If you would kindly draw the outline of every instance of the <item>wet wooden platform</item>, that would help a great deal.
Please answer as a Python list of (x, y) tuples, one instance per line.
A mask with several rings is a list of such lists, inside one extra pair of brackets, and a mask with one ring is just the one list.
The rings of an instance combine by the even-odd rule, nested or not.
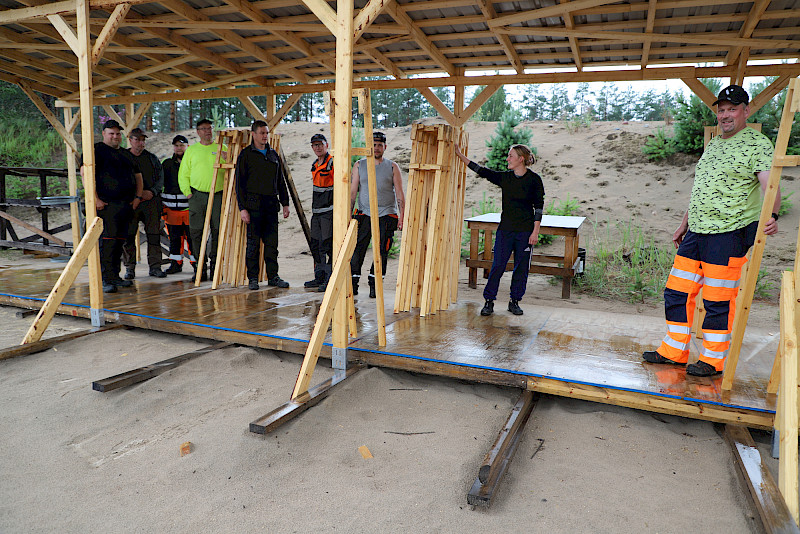
[[(369, 364), (474, 381), (513, 386), (553, 394), (714, 421), (742, 424), (758, 428), (772, 428), (776, 398), (766, 395), (766, 384), (778, 341), (777, 324), (774, 333), (748, 329), (732, 392), (721, 391), (721, 376), (713, 378), (687, 377), (682, 367), (643, 364), (640, 352), (654, 349), (664, 334), (663, 321), (653, 317), (536, 306), (536, 299), (525, 299), (523, 317), (512, 316), (500, 306), (493, 317), (480, 317), (481, 302), (461, 302), (449, 310), (423, 318), (414, 313), (387, 314), (387, 347), (378, 347), (374, 300), (362, 295), (356, 297), (359, 337), (350, 342), (350, 356)], [(105, 320), (130, 326), (304, 354), (323, 295), (298, 288), (285, 290), (263, 287), (261, 291), (226, 287), (212, 291), (208, 282), (195, 289), (186, 275), (174, 281), (136, 280), (135, 286), (105, 296)], [(40, 307), (61, 271), (54, 269), (0, 269), (0, 303), (29, 309)], [(78, 283), (68, 292), (58, 313), (89, 318), (89, 286)], [(326, 343), (321, 356), (330, 357), (330, 345)]]

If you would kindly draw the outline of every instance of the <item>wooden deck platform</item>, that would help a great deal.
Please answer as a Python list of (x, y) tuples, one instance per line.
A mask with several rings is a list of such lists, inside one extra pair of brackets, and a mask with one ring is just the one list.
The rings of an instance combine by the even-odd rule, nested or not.
[[(387, 314), (387, 347), (378, 347), (374, 300), (362, 295), (356, 297), (359, 336), (350, 343), (349, 357), (373, 365), (503, 385), (646, 410), (760, 428), (772, 428), (776, 397), (766, 394), (766, 385), (778, 341), (777, 324), (774, 333), (748, 329), (733, 389), (729, 393), (721, 391), (721, 377), (707, 378), (687, 377), (682, 367), (644, 364), (639, 354), (656, 346), (665, 333), (662, 320), (651, 317), (537, 306), (534, 297), (524, 301), (525, 316), (515, 317), (500, 307), (493, 317), (480, 317), (481, 302), (462, 302), (441, 313), (422, 318), (416, 313)], [(105, 320), (131, 326), (302, 354), (305, 350), (323, 295), (298, 288), (283, 289), (265, 288), (259, 291), (226, 287), (212, 291), (208, 282), (195, 289), (186, 276), (176, 281), (137, 280), (133, 288), (105, 296)], [(0, 303), (29, 309), (40, 307), (61, 271), (54, 269), (5, 269), (0, 269)], [(67, 295), (58, 313), (88, 318), (88, 285), (76, 283)], [(324, 345), (322, 357), (330, 356), (330, 344)]]

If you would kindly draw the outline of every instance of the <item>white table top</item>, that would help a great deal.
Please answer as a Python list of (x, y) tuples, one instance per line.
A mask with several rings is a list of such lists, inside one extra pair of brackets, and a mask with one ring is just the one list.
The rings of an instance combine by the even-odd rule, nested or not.
[[(541, 226), (545, 227), (571, 229), (579, 229), (586, 218), (577, 216), (563, 216), (543, 215)], [(500, 213), (487, 213), (481, 215), (465, 219), (468, 222), (500, 223)]]

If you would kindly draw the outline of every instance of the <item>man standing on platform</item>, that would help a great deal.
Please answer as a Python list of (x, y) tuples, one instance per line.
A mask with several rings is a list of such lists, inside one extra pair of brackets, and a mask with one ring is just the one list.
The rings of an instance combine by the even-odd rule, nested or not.
[(268, 145), (268, 126), (263, 120), (257, 120), (251, 125), (252, 143), (243, 149), (237, 158), (235, 175), (237, 198), (241, 218), (247, 225), (246, 268), (250, 290), (259, 290), (259, 265), (260, 243), (264, 242), (264, 256), (268, 285), (286, 289), (290, 285), (278, 276), (278, 212), (282, 209), (284, 219), (289, 217), (289, 197), (280, 159), (276, 151)]
[(225, 146), (221, 147), (213, 141), (213, 129), (211, 121), (207, 119), (201, 119), (196, 125), (199, 141), (186, 149), (180, 165), (179, 174), (179, 185), (182, 192), (188, 199), (189, 209), (189, 221), (191, 240), (191, 247), (195, 254), (197, 265), (201, 270), (201, 282), (208, 279), (205, 258), (198, 258), (201, 248), (209, 194), (213, 194), (212, 212), (210, 221), (211, 231), (211, 242), (205, 253), (210, 260), (210, 267), (212, 275), (215, 266), (218, 241), (224, 177), (224, 169), (217, 170), (216, 188), (210, 193), (214, 176), (214, 168), (219, 150), (227, 150)]
[(161, 164), (155, 155), (146, 150), (146, 135), (142, 129), (134, 128), (129, 134), (130, 146), (129, 150), (138, 166), (142, 175), (144, 183), (141, 202), (134, 212), (129, 234), (123, 247), (123, 262), (126, 268), (125, 279), (130, 280), (135, 278), (136, 257), (135, 242), (140, 220), (144, 225), (147, 243), (147, 259), (149, 267), (149, 275), (158, 278), (163, 278), (167, 276), (161, 269), (162, 252), (160, 243), (161, 221), (161, 202), (160, 195), (164, 185), (164, 176)]
[(311, 251), (314, 262), (314, 279), (303, 284), (307, 288), (317, 288), (321, 292), (325, 291), (332, 267), (333, 200), (333, 159), (328, 150), (328, 144), (324, 135), (318, 133), (311, 136), (311, 147), (317, 159), (312, 165), (311, 169), (313, 185), (312, 201), (311, 236)]
[(180, 189), (178, 177), (181, 161), (188, 145), (188, 139), (182, 135), (177, 135), (172, 139), (173, 155), (162, 162), (164, 174), (164, 191), (161, 196), (165, 208), (164, 213), (164, 218), (168, 231), (170, 243), (169, 253), (170, 265), (166, 270), (166, 275), (182, 272), (184, 243), (192, 264), (196, 269), (196, 262), (192, 253), (189, 225), (189, 200)]
[[(403, 228), (404, 198), (400, 169), (396, 163), (383, 157), (386, 147), (386, 135), (381, 132), (373, 132), (373, 151), (375, 162), (380, 243), (379, 244), (382, 263), (382, 276), (386, 275), (388, 252), (392, 245), (395, 230)], [(353, 293), (358, 295), (358, 286), (361, 270), (371, 239), (370, 206), (367, 165), (368, 160), (364, 157), (355, 164), (352, 171), (351, 194), (351, 209), (354, 205), (358, 194), (358, 210), (354, 213), (358, 223), (357, 241), (351, 262)], [(374, 264), (370, 270), (368, 281), (370, 298), (376, 298)]]
[[(138, 166), (129, 151), (120, 149), (121, 137), (121, 127), (117, 121), (111, 119), (103, 124), (102, 141), (94, 144), (95, 162), (95, 198), (97, 214), (103, 221), (103, 229), (99, 243), (100, 261), (104, 293), (116, 293), (118, 287), (128, 287), (132, 285), (132, 281), (120, 279), (122, 248), (128, 235), (134, 211), (142, 200), (143, 178)], [(85, 171), (81, 166), (81, 176)]]
[[(702, 326), (703, 344), (698, 362), (686, 366), (686, 373), (695, 376), (711, 376), (721, 373), (729, 350), (741, 269), (747, 260), (745, 255), (754, 242), (761, 210), (761, 203), (758, 186), (765, 192), (768, 183), (773, 153), (772, 144), (766, 136), (746, 126), (749, 109), (749, 95), (741, 86), (731, 85), (720, 92), (715, 103), (718, 123), (722, 133), (710, 141), (696, 167), (689, 208), (673, 236), (673, 242), (678, 250), (664, 293), (667, 333), (657, 351), (643, 352), (643, 359), (650, 363), (684, 365), (688, 360), (695, 299), (701, 287), (706, 315)], [(771, 217), (764, 228), (766, 235), (776, 234), (781, 195), (778, 189)]]

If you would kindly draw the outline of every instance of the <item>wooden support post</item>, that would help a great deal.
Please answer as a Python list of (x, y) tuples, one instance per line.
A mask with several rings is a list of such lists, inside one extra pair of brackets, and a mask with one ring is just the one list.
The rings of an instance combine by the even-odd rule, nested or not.
[(800, 529), (796, 523), (768, 467), (765, 463), (748, 429), (744, 426), (728, 424), (725, 428), (724, 437), (731, 448), (740, 478), (746, 487), (759, 515), (765, 532), (770, 533), (791, 533), (800, 534)]
[[(334, 110), (331, 126), (332, 139), (334, 150), (334, 169), (333, 251), (334, 256), (338, 258), (346, 244), (345, 239), (351, 219), (350, 184), (351, 171), (350, 166), (352, 107), (354, 26), (353, 21), (354, 7), (352, 2), (338, 2), (337, 10), (336, 68)], [(348, 340), (348, 323), (346, 295), (347, 291), (337, 293), (332, 331), (334, 351), (345, 351)], [(295, 395), (304, 392), (295, 388)]]
[(799, 516), (798, 467), (798, 356), (796, 318), (796, 292), (795, 277), (792, 272), (784, 271), (782, 277), (780, 304), (780, 324), (783, 346), (781, 363), (782, 365), (779, 404), (780, 419), (778, 426), (780, 434), (779, 487), (796, 524)]
[(88, 257), (91, 251), (96, 250), (97, 241), (102, 233), (103, 224), (101, 219), (96, 217), (87, 230), (87, 233), (76, 248), (73, 254), (27, 333), (20, 344), (24, 344), (39, 341), (44, 332), (55, 314), (57, 309)]
[(464, 125), (474, 114), (501, 86), (500, 84), (494, 84), (492, 85), (487, 85), (480, 93), (475, 96), (470, 104), (458, 117), (458, 119), (453, 126), (460, 127)]
[[(80, 93), (80, 108), (82, 125), (83, 177), (85, 196), (85, 210), (87, 227), (93, 225), (97, 219), (96, 208), (95, 168), (93, 114), (93, 103), (91, 57), (90, 28), (89, 24), (90, 14), (89, 0), (76, 0), (79, 81)], [(98, 327), (104, 325), (103, 312), (102, 278), (100, 266), (99, 247), (95, 246), (91, 250), (88, 260), (89, 266), (89, 278), (91, 321), (93, 326)]]
[(77, 152), (77, 146), (73, 136), (68, 133), (65, 127), (32, 89), (29, 83), (24, 80), (20, 80), (17, 84), (20, 88), (48, 121), (62, 138), (62, 139), (72, 151)]
[(764, 228), (772, 213), (780, 182), (782, 167), (778, 162), (781, 157), (785, 157), (795, 112), (800, 111), (793, 100), (796, 95), (800, 94), (800, 81), (796, 78), (790, 83), (778, 133), (776, 141), (773, 162), (764, 196), (755, 242), (751, 250), (751, 255), (746, 276), (740, 291), (744, 294), (740, 302), (738, 301), (732, 329), (732, 337), (729, 354), (726, 361), (721, 388), (725, 390), (731, 390), (742, 345), (746, 326), (759, 272), (766, 239)]
[[(355, 247), (358, 223), (352, 219), (342, 244), (337, 254), (328, 284), (305, 355), (291, 399), (295, 399), (307, 392), (314, 369), (316, 365), (321, 347), (333, 315), (333, 303), (336, 302), (337, 310), (340, 304), (343, 311), (347, 312), (347, 303), (336, 299), (344, 294), (342, 290), (350, 281), (344, 277), (349, 270), (349, 262)], [(346, 317), (343, 326), (345, 340), (348, 333), (348, 325)]]
[(92, 389), (101, 392), (106, 392), (142, 382), (175, 368), (188, 361), (208, 353), (235, 345), (232, 343), (226, 342), (222, 342), (155, 363), (107, 378), (92, 382)]
[[(78, 197), (76, 160), (77, 152), (71, 148), (69, 143), (65, 141), (68, 176), (68, 187), (69, 195), (76, 198)], [(70, 202), (70, 212), (71, 228), (73, 248), (79, 243), (83, 234), (83, 229), (81, 228), (80, 201)], [(67, 127), (68, 136), (74, 140), (74, 129), (68, 129), (72, 124), (74, 119), (73, 115), (72, 108), (64, 108), (64, 120)]]
[(473, 505), (489, 506), (501, 479), (508, 468), (523, 434), (523, 430), (538, 399), (538, 394), (527, 390), (522, 392), (508, 419), (499, 434), (492, 448), (486, 455), (477, 477), (467, 496), (468, 504)]

